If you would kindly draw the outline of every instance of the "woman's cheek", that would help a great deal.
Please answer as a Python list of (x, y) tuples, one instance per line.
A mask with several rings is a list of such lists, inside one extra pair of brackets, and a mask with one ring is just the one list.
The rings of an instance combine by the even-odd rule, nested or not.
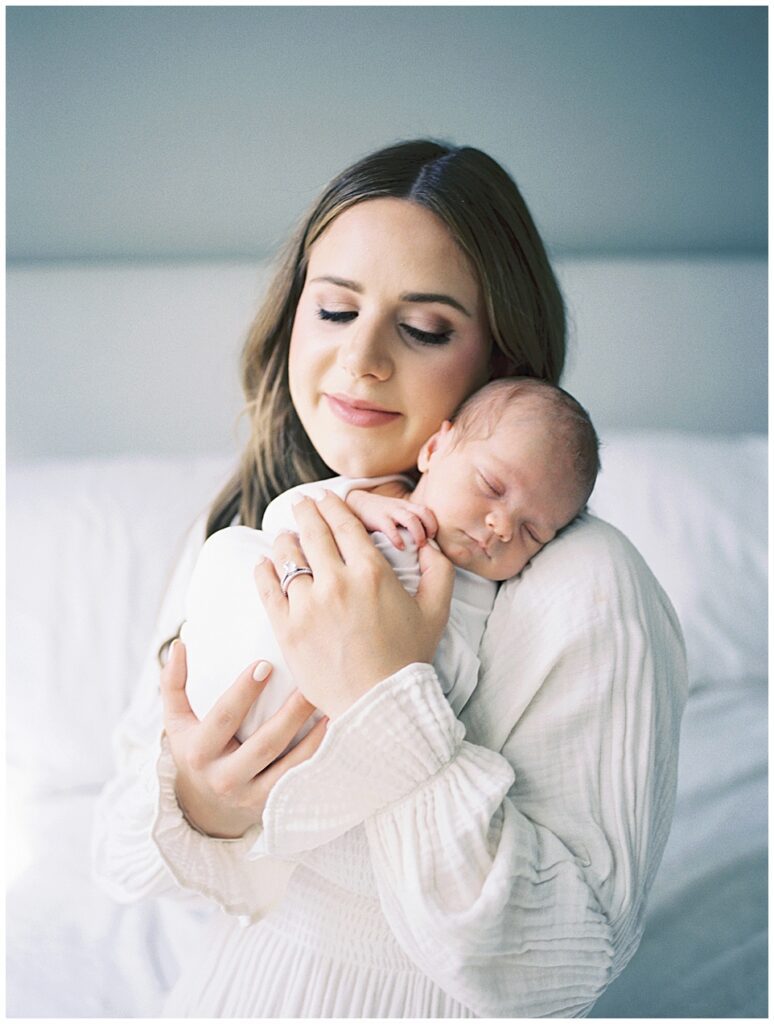
[(288, 362), (289, 383), (291, 398), (300, 415), (301, 411), (299, 404), (307, 405), (312, 402), (320, 389), (325, 362), (325, 348), (317, 342), (312, 328), (301, 323), (295, 322), (290, 344)]
[(440, 419), (448, 418), (464, 400), (488, 380), (488, 364), (476, 348), (472, 348), (463, 354), (458, 356), (446, 366), (440, 368), (434, 378), (437, 383), (438, 393), (445, 397), (448, 407), (444, 412)]

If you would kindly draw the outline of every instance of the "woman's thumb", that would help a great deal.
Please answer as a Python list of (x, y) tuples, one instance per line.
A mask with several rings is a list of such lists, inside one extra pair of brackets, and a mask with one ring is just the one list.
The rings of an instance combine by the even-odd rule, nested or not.
[(187, 662), (185, 648), (180, 639), (175, 639), (170, 648), (168, 658), (160, 677), (160, 688), (165, 729), (168, 735), (198, 721), (190, 706), (185, 689), (187, 678)]
[(440, 632), (448, 620), (454, 578), (454, 566), (439, 549), (435, 541), (430, 540), (418, 550), (420, 574), (420, 580), (416, 598), (425, 614), (435, 620)]

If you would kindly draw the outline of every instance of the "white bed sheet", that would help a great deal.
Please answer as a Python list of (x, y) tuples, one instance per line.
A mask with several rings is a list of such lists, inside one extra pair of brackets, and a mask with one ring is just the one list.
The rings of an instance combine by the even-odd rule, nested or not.
[(34, 837), (34, 854), (8, 892), (6, 908), (7, 943), (6, 1012), (7, 1017), (144, 1017), (157, 1015), (162, 998), (177, 975), (179, 961), (194, 952), (205, 921), (214, 911), (198, 900), (182, 903), (164, 899), (127, 906), (118, 905), (92, 884), (89, 868), (89, 836), (96, 792), (87, 786), (83, 791), (36, 797), (27, 805), (27, 815), (19, 817)]
[(683, 720), (677, 802), (672, 830), (651, 896), (645, 936), (631, 963), (593, 1007), (591, 1017), (767, 1017), (768, 912), (767, 907), (767, 688), (765, 679), (749, 679), (733, 691), (702, 688), (691, 694)]

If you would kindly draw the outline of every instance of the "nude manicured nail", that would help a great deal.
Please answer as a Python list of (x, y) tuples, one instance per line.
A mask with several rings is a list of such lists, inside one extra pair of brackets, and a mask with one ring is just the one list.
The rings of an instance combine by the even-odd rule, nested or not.
[(265, 661), (260, 661), (256, 666), (253, 672), (253, 679), (257, 682), (261, 682), (267, 678), (271, 670), (271, 665)]

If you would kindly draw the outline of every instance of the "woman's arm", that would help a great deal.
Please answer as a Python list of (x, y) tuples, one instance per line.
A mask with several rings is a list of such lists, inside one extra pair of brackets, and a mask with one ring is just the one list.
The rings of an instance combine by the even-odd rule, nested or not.
[[(177, 631), (183, 616), (185, 592), (205, 533), (203, 517), (192, 527), (164, 598), (146, 661), (132, 702), (113, 735), (117, 772), (101, 792), (96, 808), (92, 839), (92, 867), (95, 880), (116, 900), (126, 903), (155, 894), (188, 898), (199, 893), (219, 903), (227, 912), (254, 916), (269, 908), (291, 868), (271, 860), (250, 864), (244, 856), (260, 832), (261, 796), (254, 791), (264, 785), (263, 801), (274, 779), (317, 749), (325, 727), (318, 724), (286, 757), (274, 760), (313, 710), (297, 693), (251, 738), (252, 747), (242, 746), (231, 736), (224, 739), (226, 718), (235, 731), (261, 687), (246, 671), (224, 695), (202, 724), (196, 720), (185, 697), (185, 651), (178, 643), (161, 677), (167, 704), (167, 731), (165, 735), (157, 650), (162, 642)], [(248, 773), (255, 803), (227, 810), (242, 801), (242, 788), (231, 783), (233, 762), (238, 759), (252, 752), (254, 766)], [(193, 827), (185, 817), (176, 793), (181, 787), (191, 819), (205, 828)], [(218, 804), (217, 820), (207, 819), (207, 807)], [(181, 776), (175, 763), (173, 747), (187, 770)], [(239, 838), (213, 838), (207, 831)], [(227, 795), (218, 792), (224, 784), (231, 790)], [(268, 771), (260, 770), (274, 759)], [(191, 770), (191, 759), (200, 766)]]
[(411, 665), (372, 687), (335, 720), (315, 757), (275, 785), (267, 803), (258, 851), (288, 853), (314, 848), (364, 821), (382, 907), (399, 942), (424, 972), (479, 1016), (583, 1016), (632, 955), (641, 937), (645, 901), (668, 835), (675, 790), (679, 722), (687, 689), (682, 637), (669, 603), (633, 547), (612, 528), (586, 517), (542, 553), (520, 579), (502, 588), (482, 646), (483, 679), (463, 713), (464, 726), (453, 717), (429, 665)]

